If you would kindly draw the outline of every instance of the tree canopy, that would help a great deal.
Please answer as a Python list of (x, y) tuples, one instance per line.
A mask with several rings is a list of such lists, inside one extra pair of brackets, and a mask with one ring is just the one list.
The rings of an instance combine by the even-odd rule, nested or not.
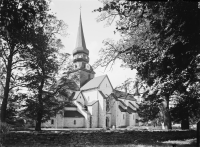
[(189, 88), (194, 84), (199, 84), (199, 79), (198, 75), (199, 71), (199, 49), (200, 47), (198, 41), (200, 39), (199, 34), (200, 29), (199, 25), (200, 19), (199, 15), (200, 13), (197, 2), (188, 2), (180, 0), (175, 1), (159, 2), (127, 1), (103, 1), (103, 7), (93, 11), (101, 13), (98, 19), (99, 21), (106, 20), (108, 24), (112, 23), (115, 18), (116, 20), (116, 31), (121, 34), (121, 39), (117, 42), (110, 40), (105, 40), (104, 43), (105, 47), (100, 51), (100, 57), (94, 65), (94, 67), (103, 66), (105, 67), (116, 59), (118, 58), (122, 60), (124, 65), (132, 69), (136, 69), (141, 79), (147, 87), (146, 92), (142, 95), (148, 103), (149, 102), (155, 106), (160, 107), (160, 109), (163, 113), (165, 126), (170, 129), (171, 127), (171, 117), (169, 107), (169, 102), (173, 100), (170, 98), (174, 95), (183, 94), (185, 95), (184, 100), (189, 99)]

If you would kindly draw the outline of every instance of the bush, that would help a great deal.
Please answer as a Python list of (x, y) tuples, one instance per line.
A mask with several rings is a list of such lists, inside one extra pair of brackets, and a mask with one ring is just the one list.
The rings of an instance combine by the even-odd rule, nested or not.
[(10, 126), (6, 123), (1, 123), (0, 121), (0, 134), (5, 134), (9, 132), (10, 128)]

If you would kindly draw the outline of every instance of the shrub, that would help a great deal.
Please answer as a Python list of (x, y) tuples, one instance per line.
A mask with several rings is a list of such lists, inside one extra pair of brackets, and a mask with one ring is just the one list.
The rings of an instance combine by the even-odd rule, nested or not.
[(1, 123), (0, 121), (0, 134), (5, 134), (9, 132), (10, 128), (10, 126), (6, 123)]

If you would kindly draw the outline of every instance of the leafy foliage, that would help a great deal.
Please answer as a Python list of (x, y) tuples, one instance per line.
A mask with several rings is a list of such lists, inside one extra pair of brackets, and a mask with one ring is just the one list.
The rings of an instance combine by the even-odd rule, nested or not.
[(5, 122), (6, 118), (6, 114), (7, 104), (9, 97), (10, 90), (23, 84), (18, 79), (20, 76), (20, 74), (14, 74), (23, 68), (24, 68), (24, 60), (20, 59), (20, 55), (27, 51), (30, 48), (36, 28), (43, 23), (42, 19), (48, 9), (48, 2), (44, 0), (35, 0), (25, 1), (12, 0), (8, 1), (2, 1), (0, 8), (1, 21), (0, 26), (0, 40), (1, 45), (0, 52), (0, 57), (3, 62), (1, 77), (4, 77), (3, 81), (1, 81), (1, 85), (3, 85), (4, 89), (3, 100), (1, 110), (1, 122)]
[[(123, 61), (122, 65), (138, 71), (138, 75), (141, 79), (147, 89), (142, 96), (145, 98), (144, 107), (142, 104), (140, 108), (146, 110), (158, 107), (163, 114), (166, 127), (171, 128), (171, 124), (169, 108), (169, 103), (173, 95), (180, 94), (185, 94), (184, 101), (190, 100), (189, 87), (200, 80), (197, 74), (199, 71), (199, 45), (198, 41), (199, 37), (199, 30), (198, 23), (200, 22), (199, 15), (200, 13), (197, 2), (188, 2), (177, 0), (178, 1), (158, 2), (128, 1), (103, 1), (103, 7), (95, 10), (101, 13), (98, 19), (99, 21), (106, 20), (108, 24), (112, 23), (115, 18), (119, 18), (116, 21), (116, 29), (121, 35), (121, 39), (116, 43), (111, 40), (104, 41), (105, 48), (100, 51), (100, 57), (93, 66), (96, 67), (101, 66), (106, 67), (111, 63), (117, 59), (121, 59)], [(157, 116), (153, 112), (151, 117), (147, 115), (148, 120), (153, 118)], [(196, 107), (190, 103), (190, 107)], [(150, 108), (146, 107), (149, 105)]]

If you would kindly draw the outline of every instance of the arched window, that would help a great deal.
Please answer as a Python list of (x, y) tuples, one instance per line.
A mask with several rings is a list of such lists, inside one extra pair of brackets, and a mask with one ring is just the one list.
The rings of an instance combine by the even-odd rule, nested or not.
[(76, 125), (76, 120), (74, 120), (74, 125)]
[(51, 124), (54, 124), (54, 119), (52, 119), (51, 122)]

